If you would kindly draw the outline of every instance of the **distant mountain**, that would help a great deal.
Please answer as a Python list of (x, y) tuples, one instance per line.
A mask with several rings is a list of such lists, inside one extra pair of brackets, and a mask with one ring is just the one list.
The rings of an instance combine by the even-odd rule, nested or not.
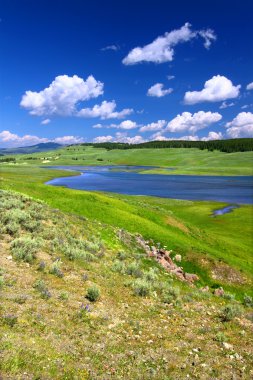
[(21, 147), (13, 148), (0, 148), (0, 154), (8, 155), (11, 154), (25, 154), (36, 153), (53, 150), (58, 149), (63, 146), (59, 144), (53, 142), (49, 142), (47, 143), (41, 143), (36, 145), (30, 146)]

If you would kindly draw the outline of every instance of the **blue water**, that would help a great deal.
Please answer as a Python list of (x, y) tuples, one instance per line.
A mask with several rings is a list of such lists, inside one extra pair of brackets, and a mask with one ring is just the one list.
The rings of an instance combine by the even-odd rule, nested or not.
[(138, 171), (145, 169), (151, 169), (155, 167), (131, 166), (98, 166), (94, 167), (66, 166), (50, 167), (56, 169), (72, 170), (79, 171), (82, 175), (69, 177), (55, 178), (46, 184), (57, 186), (63, 186), (74, 189), (93, 191), (101, 191), (119, 193), (133, 195), (146, 195), (160, 197), (189, 200), (208, 200), (224, 202), (236, 204), (253, 204), (253, 176), (204, 176), (141, 174)]
[(213, 215), (213, 216), (217, 216), (224, 215), (224, 214), (232, 212), (233, 210), (239, 207), (239, 205), (228, 205), (220, 209), (214, 210)]

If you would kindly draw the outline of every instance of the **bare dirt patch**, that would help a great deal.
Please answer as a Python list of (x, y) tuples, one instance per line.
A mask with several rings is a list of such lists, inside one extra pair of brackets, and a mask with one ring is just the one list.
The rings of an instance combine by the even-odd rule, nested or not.
[(176, 219), (171, 216), (167, 216), (166, 218), (166, 222), (167, 224), (177, 228), (186, 233), (189, 233), (190, 232), (188, 228), (180, 221)]

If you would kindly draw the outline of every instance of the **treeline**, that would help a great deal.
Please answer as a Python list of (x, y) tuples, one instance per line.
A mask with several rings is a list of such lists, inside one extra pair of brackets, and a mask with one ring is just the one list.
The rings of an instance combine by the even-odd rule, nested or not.
[(16, 160), (17, 159), (13, 158), (9, 157), (11, 158), (4, 158), (0, 159), (0, 162), (16, 162)]
[(217, 140), (209, 141), (185, 141), (181, 140), (161, 141), (152, 141), (139, 144), (117, 143), (113, 142), (97, 143), (84, 143), (79, 145), (86, 146), (93, 146), (97, 148), (103, 148), (108, 150), (121, 149), (123, 150), (128, 149), (139, 149), (150, 148), (154, 149), (169, 148), (197, 148), (203, 150), (208, 149), (206, 150), (212, 151), (217, 150), (228, 153), (236, 152), (253, 151), (253, 138), (242, 138), (240, 139)]

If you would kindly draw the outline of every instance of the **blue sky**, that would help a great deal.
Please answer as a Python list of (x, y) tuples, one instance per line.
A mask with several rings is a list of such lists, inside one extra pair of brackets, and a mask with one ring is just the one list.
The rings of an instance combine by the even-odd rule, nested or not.
[(0, 0), (0, 49), (1, 53), (0, 78), (0, 147), (29, 145), (50, 140), (62, 143), (101, 141), (124, 141), (132, 143), (150, 140), (182, 139), (212, 139), (246, 137), (253, 137), (253, 51), (252, 47), (253, 29), (252, 17), (253, 3), (249, 0), (234, 1), (220, 0), (193, 1), (137, 0), (120, 1), (42, 0)]

